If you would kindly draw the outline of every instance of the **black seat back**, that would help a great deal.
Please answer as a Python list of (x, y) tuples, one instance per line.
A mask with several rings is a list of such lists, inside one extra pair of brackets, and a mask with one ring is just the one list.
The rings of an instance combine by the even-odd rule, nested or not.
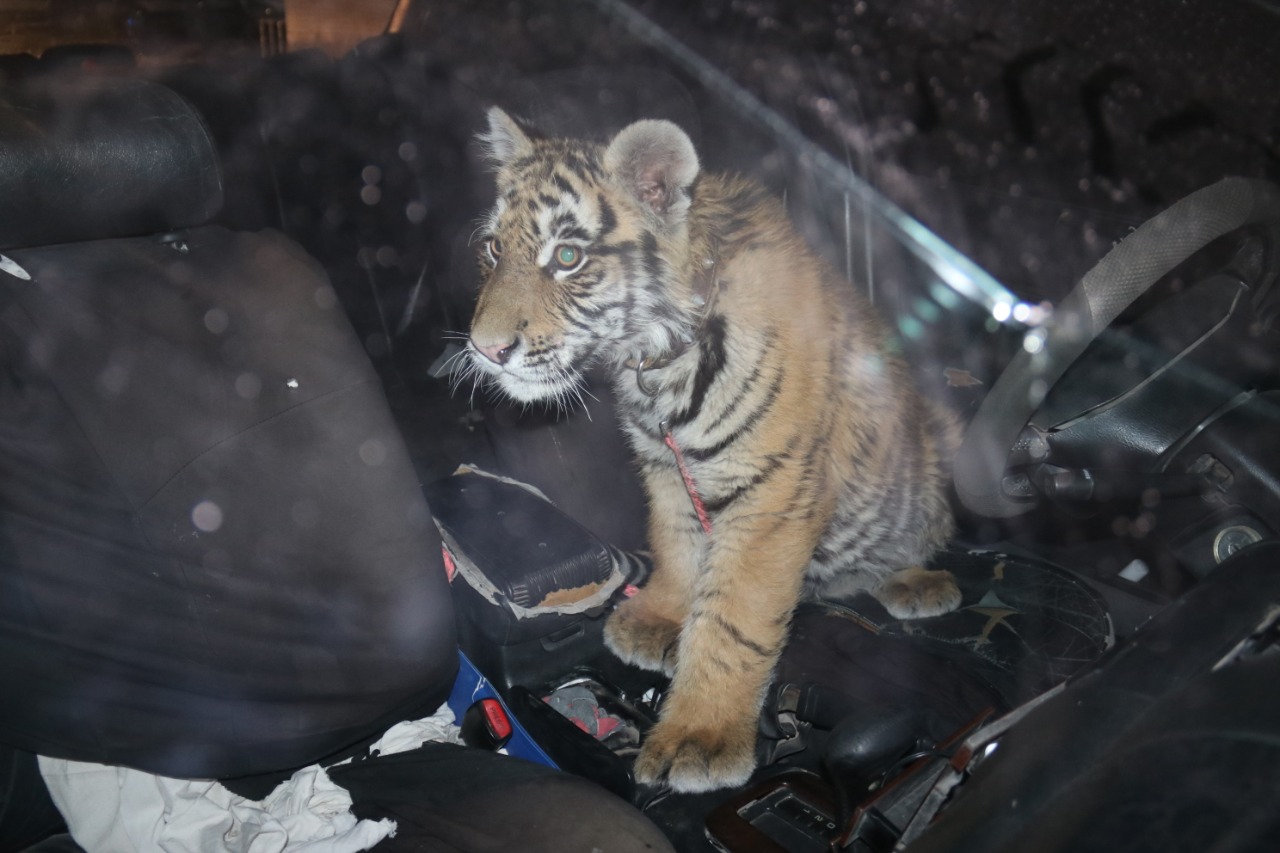
[(438, 538), (380, 386), (319, 265), (274, 231), (246, 233), (200, 224), (216, 213), (221, 197), (218, 164), (204, 123), (184, 100), (152, 82), (118, 79), (90, 85), (56, 81), (0, 97), (0, 522), (0, 742), (42, 754), (136, 767), (176, 777), (226, 777), (305, 765), (411, 715), (432, 712), (447, 694), (456, 666), (454, 627)]

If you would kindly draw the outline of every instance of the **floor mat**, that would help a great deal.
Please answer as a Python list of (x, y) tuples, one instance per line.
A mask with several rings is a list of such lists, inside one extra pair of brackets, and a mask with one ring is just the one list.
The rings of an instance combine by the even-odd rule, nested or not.
[(910, 638), (931, 653), (961, 663), (992, 686), (1012, 706), (1038, 695), (1100, 657), (1114, 642), (1114, 628), (1101, 596), (1073, 574), (1049, 563), (999, 553), (950, 550), (939, 555), (929, 567), (952, 571), (963, 595), (961, 606), (951, 613), (925, 619), (895, 620), (870, 594), (863, 592), (842, 600), (821, 602), (823, 606), (850, 618), (878, 636)]

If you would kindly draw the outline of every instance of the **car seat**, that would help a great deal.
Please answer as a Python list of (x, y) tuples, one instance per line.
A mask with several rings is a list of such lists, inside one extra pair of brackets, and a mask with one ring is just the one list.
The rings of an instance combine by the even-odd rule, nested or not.
[(377, 381), (319, 266), (276, 232), (238, 233), (205, 223), (223, 198), (219, 168), (204, 122), (173, 92), (139, 80), (93, 82), (48, 79), (3, 93), (0, 111), (0, 461), (0, 742), (17, 748), (11, 763), (29, 768), (29, 752), (131, 766), (174, 777), (236, 776), (298, 766), (441, 704), (456, 669), (452, 613), (435, 530)]

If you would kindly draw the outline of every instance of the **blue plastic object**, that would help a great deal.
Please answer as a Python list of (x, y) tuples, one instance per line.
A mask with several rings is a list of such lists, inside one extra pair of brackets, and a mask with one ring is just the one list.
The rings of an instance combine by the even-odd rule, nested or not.
[(513, 727), (512, 735), (505, 748), (509, 755), (558, 769), (558, 765), (547, 755), (527, 733), (488, 680), (476, 668), (463, 652), (459, 651), (459, 669), (457, 678), (447, 702), (455, 718), (455, 723), (460, 724), (468, 708), (480, 699), (493, 698), (502, 704)]

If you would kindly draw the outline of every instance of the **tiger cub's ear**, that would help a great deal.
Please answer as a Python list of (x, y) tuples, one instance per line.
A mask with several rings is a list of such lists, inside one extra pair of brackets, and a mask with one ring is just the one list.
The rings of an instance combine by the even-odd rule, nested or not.
[(688, 189), (698, 175), (699, 161), (691, 139), (674, 123), (663, 120), (640, 120), (622, 129), (608, 145), (604, 157), (604, 168), (619, 184), (669, 226), (683, 221), (690, 203)]
[(478, 138), (494, 168), (500, 170), (508, 165), (514, 160), (532, 153), (533, 147), (531, 136), (510, 116), (497, 106), (492, 106), (487, 113), (488, 125), (487, 132), (479, 134)]

